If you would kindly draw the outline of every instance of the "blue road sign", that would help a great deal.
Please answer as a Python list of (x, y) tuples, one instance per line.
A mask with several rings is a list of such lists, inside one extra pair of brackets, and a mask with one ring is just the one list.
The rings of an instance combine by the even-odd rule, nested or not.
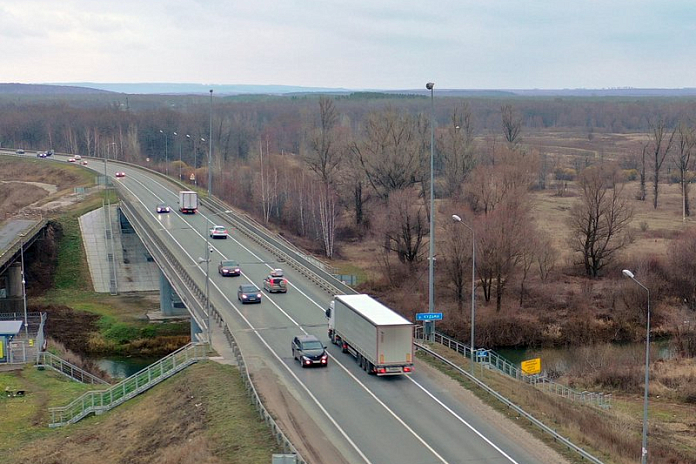
[(417, 313), (416, 316), (416, 320), (421, 321), (443, 320), (443, 313)]

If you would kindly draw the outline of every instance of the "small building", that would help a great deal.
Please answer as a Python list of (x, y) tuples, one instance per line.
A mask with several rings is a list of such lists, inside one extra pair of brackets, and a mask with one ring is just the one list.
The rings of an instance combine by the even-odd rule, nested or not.
[(23, 322), (15, 320), (8, 320), (4, 321), (0, 321), (0, 363), (5, 363), (10, 362), (9, 356), (10, 350), (7, 348), (10, 346), (10, 342), (17, 336), (22, 328)]

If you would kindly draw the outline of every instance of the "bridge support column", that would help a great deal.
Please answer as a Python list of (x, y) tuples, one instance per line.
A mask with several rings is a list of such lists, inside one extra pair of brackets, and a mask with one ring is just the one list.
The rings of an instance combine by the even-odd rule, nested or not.
[(160, 268), (159, 278), (160, 302), (160, 309), (164, 316), (184, 316), (189, 314), (187, 309), (181, 302), (174, 289)]
[(191, 336), (191, 341), (194, 342), (201, 341), (205, 341), (205, 335), (202, 328), (197, 324), (195, 319), (192, 317), (190, 318)]
[(21, 263), (16, 263), (8, 268), (7, 273), (7, 297), (20, 297), (23, 295), (22, 286)]
[(171, 316), (175, 315), (174, 310), (172, 298), (173, 294), (173, 290), (171, 285), (167, 279), (162, 271), (160, 270), (159, 288), (160, 290), (160, 308), (164, 316)]

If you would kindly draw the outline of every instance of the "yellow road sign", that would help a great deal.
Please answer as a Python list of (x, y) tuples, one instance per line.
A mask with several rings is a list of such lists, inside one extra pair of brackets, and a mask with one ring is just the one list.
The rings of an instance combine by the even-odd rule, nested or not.
[(523, 361), (521, 364), (521, 368), (524, 374), (530, 375), (537, 374), (541, 372), (541, 359), (539, 358)]

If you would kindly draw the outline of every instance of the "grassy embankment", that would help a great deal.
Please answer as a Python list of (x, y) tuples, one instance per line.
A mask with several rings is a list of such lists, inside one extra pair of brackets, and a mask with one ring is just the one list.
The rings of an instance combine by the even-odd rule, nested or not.
[(162, 463), (169, 464), (191, 462), (203, 463), (260, 464), (269, 463), (271, 454), (280, 452), (272, 435), (251, 404), (236, 368), (206, 361), (193, 366), (105, 415), (87, 418), (66, 428), (50, 429), (46, 425), (49, 418), (48, 407), (64, 405), (93, 387), (72, 382), (52, 371), (39, 371), (30, 367), (16, 373), (0, 373), (0, 385), (26, 389), (27, 395), (22, 398), (0, 398), (0, 415), (3, 419), (3, 426), (0, 430), (0, 453), (5, 464), (16, 464), (30, 462), (69, 462), (75, 464), (90, 464), (95, 462)]

